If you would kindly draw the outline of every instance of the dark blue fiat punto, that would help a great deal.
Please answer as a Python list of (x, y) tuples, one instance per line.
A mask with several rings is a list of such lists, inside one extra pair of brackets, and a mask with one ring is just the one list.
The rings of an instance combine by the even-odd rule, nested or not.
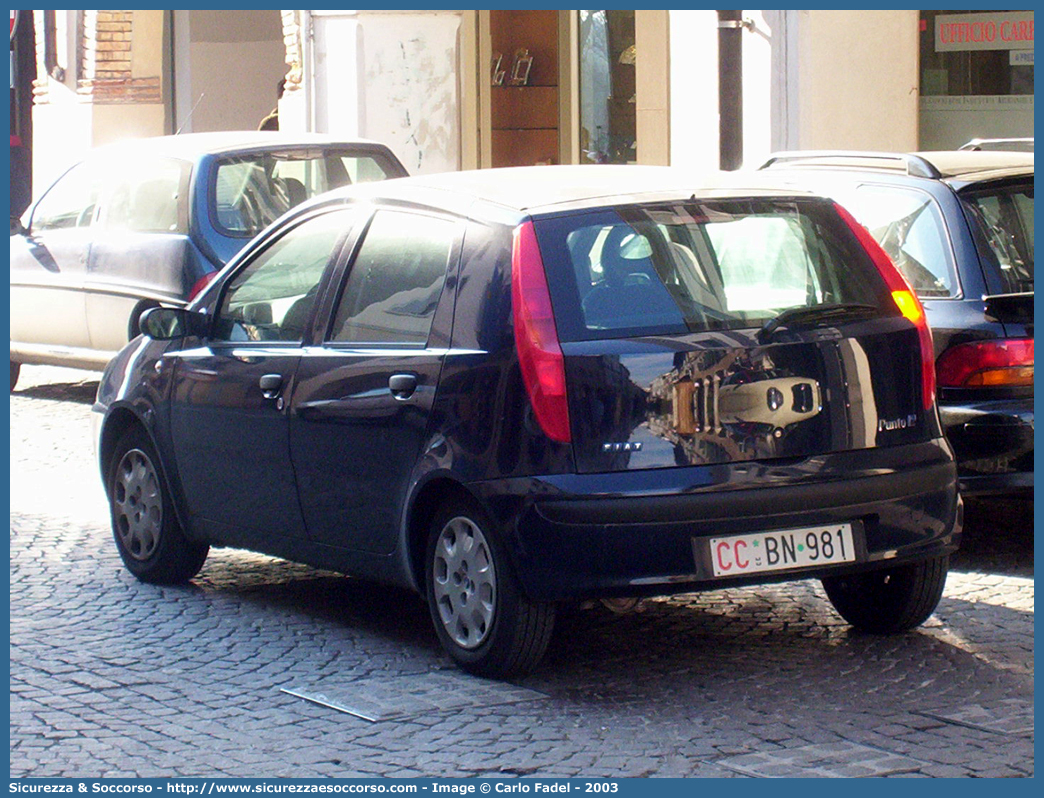
[(953, 456), (938, 423), (931, 337), (918, 299), (874, 240), (841, 207), (813, 195), (723, 181), (713, 186), (665, 168), (590, 166), (475, 171), (356, 186), (307, 202), (256, 238), (189, 307), (152, 309), (143, 319), (143, 331), (106, 369), (95, 406), (100, 460), (117, 547), (128, 569), (145, 582), (184, 582), (200, 571), (211, 545), (240, 547), (415, 589), (426, 596), (438, 636), (452, 659), (469, 672), (499, 677), (523, 674), (541, 660), (560, 600), (656, 595), (818, 577), (838, 612), (858, 629), (896, 633), (921, 624), (937, 606), (963, 521)]

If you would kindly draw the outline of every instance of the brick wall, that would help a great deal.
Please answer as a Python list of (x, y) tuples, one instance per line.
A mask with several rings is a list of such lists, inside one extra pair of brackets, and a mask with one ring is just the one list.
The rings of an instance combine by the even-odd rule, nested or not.
[(285, 91), (295, 91), (301, 88), (302, 72), (302, 39), (301, 18), (302, 12), (298, 10), (283, 10), (281, 13), (286, 54), (285, 60), (289, 68), (286, 78)]
[[(153, 104), (163, 102), (160, 76), (136, 77), (132, 74), (132, 59), (134, 11), (122, 10), (99, 10), (85, 13), (85, 27), (83, 41), (83, 76), (78, 85), (78, 94), (97, 104)], [(93, 15), (93, 25), (87, 25), (87, 14)]]
[[(160, 76), (137, 77), (132, 74), (132, 49), (134, 45), (134, 11), (122, 10), (86, 10), (82, 12), (80, 26), (76, 34), (78, 39), (75, 90), (80, 102), (100, 104), (155, 104), (163, 102)], [(34, 83), (34, 103), (40, 105), (50, 103), (51, 82), (47, 76), (45, 46), (46, 42), (44, 11), (34, 11), (37, 47), (38, 73), (41, 77)]]
[(113, 80), (127, 80), (131, 78), (131, 58), (133, 11), (122, 11), (100, 10), (93, 13), (95, 26), (86, 28), (84, 37), (85, 65), (93, 66), (93, 75), (88, 76), (98, 81)]

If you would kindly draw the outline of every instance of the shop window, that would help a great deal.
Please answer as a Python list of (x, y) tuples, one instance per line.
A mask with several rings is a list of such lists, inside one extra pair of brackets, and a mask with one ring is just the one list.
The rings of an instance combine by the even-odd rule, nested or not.
[(495, 167), (560, 163), (559, 121), (559, 79), (558, 12), (553, 10), (491, 10), (490, 15), (490, 31), (492, 54), (491, 72), (491, 165)]
[(632, 163), (636, 161), (636, 83), (635, 12), (631, 10), (580, 10), (579, 14), (580, 92), (580, 141), (581, 161), (588, 163)]
[(970, 96), (983, 95), (1029, 95), (1034, 93), (1033, 72), (1033, 12), (1012, 12), (922, 11), (921, 54), (922, 95)]
[(920, 45), (921, 149), (953, 149), (974, 138), (1032, 137), (1033, 133), (1034, 60), (1032, 11), (970, 11), (933, 10), (920, 12)]

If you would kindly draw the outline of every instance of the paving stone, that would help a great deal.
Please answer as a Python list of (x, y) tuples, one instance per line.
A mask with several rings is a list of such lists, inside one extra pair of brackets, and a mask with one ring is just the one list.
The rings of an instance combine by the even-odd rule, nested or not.
[[(318, 686), (282, 688), (282, 692), (374, 722), (463, 709), (546, 699), (544, 694), (503, 683), (479, 679), (456, 672), (438, 672), (415, 676), (361, 680), (345, 683), (331, 682)], [(481, 729), (472, 729), (472, 733), (481, 733)]]
[(1027, 699), (1003, 699), (989, 706), (974, 704), (948, 710), (923, 711), (923, 714), (943, 721), (985, 731), (1002, 734), (1031, 735), (1034, 730), (1034, 709), (1032, 701)]
[(902, 772), (912, 772), (922, 769), (926, 763), (877, 749), (846, 742), (806, 746), (767, 753), (757, 753), (720, 761), (719, 765), (749, 776), (775, 778), (832, 777), (848, 778), (869, 777), (879, 777)]
[[(640, 612), (618, 617), (600, 606), (561, 614), (544, 664), (521, 684), (490, 688), (452, 669), (440, 652), (424, 605), (410, 594), (254, 554), (216, 548), (189, 589), (142, 585), (124, 570), (115, 551), (92, 452), (89, 386), (97, 375), (27, 366), (11, 401), (10, 776), (164, 775), (189, 777), (324, 776), (533, 776), (739, 778), (792, 772), (819, 777), (885, 772), (886, 777), (1029, 777), (1034, 773), (1032, 718), (1034, 663), (1032, 512), (1023, 527), (969, 529), (935, 616), (919, 630), (889, 638), (854, 633), (833, 613), (818, 582), (804, 582), (648, 600)], [(382, 692), (385, 707), (423, 698), (423, 713), (372, 723), (283, 694), (280, 688), (339, 688), (354, 684)], [(979, 512), (979, 525), (992, 525), (1003, 514)]]

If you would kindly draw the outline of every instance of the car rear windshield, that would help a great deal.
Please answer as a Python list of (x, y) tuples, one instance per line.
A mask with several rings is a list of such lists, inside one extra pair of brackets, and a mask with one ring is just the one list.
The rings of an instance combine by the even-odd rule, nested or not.
[(695, 201), (666, 205), (628, 206), (539, 220), (536, 226), (561, 341), (572, 341), (760, 326), (789, 308), (850, 303), (885, 308), (888, 294), (875, 266), (830, 204), (822, 201), (759, 199)]
[(1005, 293), (1033, 292), (1034, 258), (1034, 190), (1032, 184), (1008, 185), (961, 194), (968, 218), (983, 234), (1000, 275)]
[(217, 162), (212, 193), (216, 226), (228, 235), (252, 237), (285, 212), (305, 200), (323, 192), (355, 183), (382, 180), (398, 172), (377, 153), (363, 153), (310, 148), (280, 152), (251, 153), (222, 158)]

